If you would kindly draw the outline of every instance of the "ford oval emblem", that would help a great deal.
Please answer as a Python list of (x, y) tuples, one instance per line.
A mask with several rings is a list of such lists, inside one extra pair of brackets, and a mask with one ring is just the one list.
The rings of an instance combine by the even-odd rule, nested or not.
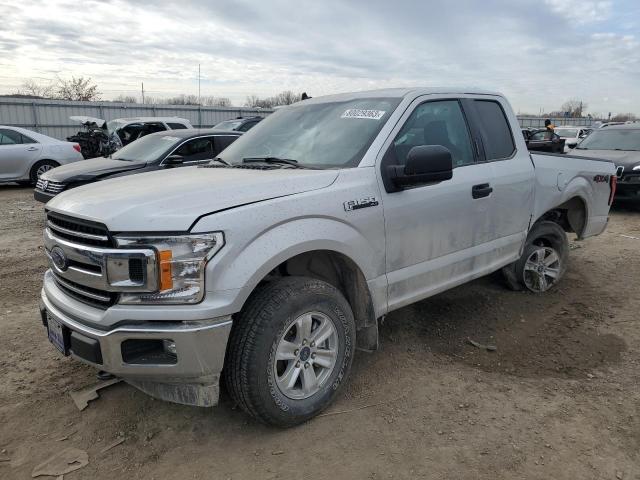
[(52, 248), (50, 253), (52, 261), (55, 267), (60, 271), (66, 271), (68, 267), (68, 260), (66, 254), (60, 247), (56, 246)]

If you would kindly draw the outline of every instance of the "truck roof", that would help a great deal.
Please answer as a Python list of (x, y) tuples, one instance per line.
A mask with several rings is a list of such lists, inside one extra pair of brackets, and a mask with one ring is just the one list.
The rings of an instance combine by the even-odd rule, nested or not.
[(334, 101), (344, 101), (353, 99), (377, 97), (382, 98), (402, 98), (408, 96), (412, 96), (436, 94), (467, 94), (488, 95), (503, 96), (502, 94), (494, 91), (489, 91), (477, 88), (451, 87), (409, 87), (407, 88), (395, 88), (381, 89), (353, 92), (314, 97), (303, 101), (306, 103), (320, 103)]

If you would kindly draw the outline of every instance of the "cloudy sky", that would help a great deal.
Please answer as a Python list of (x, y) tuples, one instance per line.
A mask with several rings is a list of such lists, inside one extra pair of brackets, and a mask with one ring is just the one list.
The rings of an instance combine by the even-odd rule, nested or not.
[(576, 97), (588, 103), (590, 112), (640, 112), (640, 0), (414, 0), (322, 1), (132, 0), (74, 1), (62, 0), (3, 0), (0, 6), (0, 92), (10, 93), (26, 79), (45, 81), (59, 76), (91, 76), (98, 84), (104, 98), (140, 93), (141, 81), (150, 96), (164, 97), (181, 93), (197, 93), (197, 65), (201, 63), (203, 95), (227, 96), (240, 106), (248, 94), (267, 96), (289, 88), (315, 95), (392, 86), (475, 86), (505, 92), (518, 112), (535, 112), (558, 109), (565, 100)]

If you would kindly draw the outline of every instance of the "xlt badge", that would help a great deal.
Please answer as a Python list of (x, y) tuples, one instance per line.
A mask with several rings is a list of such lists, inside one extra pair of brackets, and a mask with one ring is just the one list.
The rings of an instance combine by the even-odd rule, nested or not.
[(343, 203), (345, 211), (350, 211), (379, 205), (379, 203), (375, 197), (371, 196), (372, 197), (367, 197), (360, 199), (354, 200), (350, 200)]

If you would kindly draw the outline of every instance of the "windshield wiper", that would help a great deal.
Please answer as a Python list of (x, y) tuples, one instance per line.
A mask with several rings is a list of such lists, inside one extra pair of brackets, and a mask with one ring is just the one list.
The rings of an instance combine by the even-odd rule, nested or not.
[(243, 158), (243, 163), (260, 163), (277, 164), (288, 165), (292, 166), (296, 168), (309, 168), (299, 164), (297, 160), (281, 158), (277, 157), (267, 156), (265, 157), (253, 157)]
[(213, 159), (212, 158), (211, 163), (216, 162), (222, 163), (223, 165), (228, 166), (232, 166), (232, 165), (223, 159), (219, 157), (217, 157)]

